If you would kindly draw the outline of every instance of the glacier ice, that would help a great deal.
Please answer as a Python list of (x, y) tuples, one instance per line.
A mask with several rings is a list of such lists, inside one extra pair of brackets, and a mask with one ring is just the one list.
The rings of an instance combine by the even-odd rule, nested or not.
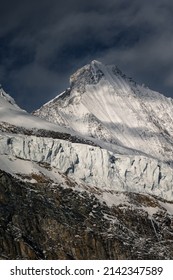
[(173, 169), (167, 164), (155, 159), (140, 155), (132, 156), (128, 156), (113, 153), (107, 150), (101, 148), (78, 143), (73, 143), (64, 140), (22, 135), (10, 135), (4, 134), (0, 136), (0, 151), (1, 155), (6, 155), (38, 163), (48, 163), (52, 168), (56, 168), (59, 172), (89, 185), (94, 186), (101, 190), (126, 191), (142, 192), (151, 193), (160, 196), (169, 200), (173, 198), (173, 192), (172, 188), (173, 184)]

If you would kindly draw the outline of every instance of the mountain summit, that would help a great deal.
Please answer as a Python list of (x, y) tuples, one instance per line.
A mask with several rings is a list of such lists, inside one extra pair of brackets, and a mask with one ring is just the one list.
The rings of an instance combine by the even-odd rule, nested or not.
[(142, 154), (168, 162), (172, 162), (173, 146), (173, 100), (147, 88), (137, 84), (130, 78), (126, 77), (116, 66), (112, 65), (106, 66), (100, 62), (94, 60), (89, 64), (76, 71), (70, 78), (70, 87), (61, 94), (43, 106), (33, 114), (52, 122), (71, 129), (76, 132), (81, 134), (85, 137), (91, 137), (95, 142), (111, 151), (122, 154)]

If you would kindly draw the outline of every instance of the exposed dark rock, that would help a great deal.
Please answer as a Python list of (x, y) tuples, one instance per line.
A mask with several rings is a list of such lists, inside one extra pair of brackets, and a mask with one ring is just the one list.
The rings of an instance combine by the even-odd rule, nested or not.
[[(76, 191), (71, 188), (63, 188), (59, 186), (53, 186), (51, 182), (33, 184), (20, 181), (2, 171), (0, 173), (0, 258), (3, 259), (173, 259), (173, 218), (164, 211), (153, 215), (152, 220), (148, 215), (148, 213), (142, 210), (136, 211), (136, 208), (121, 205), (110, 208), (104, 203), (102, 204), (94, 195), (87, 192), (80, 192)], [(157, 198), (131, 193), (129, 197), (136, 205), (144, 204), (148, 206), (157, 205)]]

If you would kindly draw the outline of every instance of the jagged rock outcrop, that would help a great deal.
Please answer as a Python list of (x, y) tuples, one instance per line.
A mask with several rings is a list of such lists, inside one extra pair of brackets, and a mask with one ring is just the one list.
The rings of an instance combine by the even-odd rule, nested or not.
[[(115, 206), (110, 208), (106, 204), (99, 201), (94, 194), (75, 191), (71, 188), (63, 188), (57, 185), (55, 189), (49, 183), (41, 184), (33, 184), (21, 182), (5, 172), (0, 172), (0, 203), (1, 207), (0, 216), (0, 258), (3, 259), (142, 259), (173, 259), (173, 217), (162, 207), (158, 208), (158, 202), (156, 198), (147, 195), (133, 194), (126, 194), (131, 200), (131, 206), (123, 205)], [(135, 211), (138, 205), (148, 208), (153, 207), (158, 210), (151, 216), (144, 210)]]

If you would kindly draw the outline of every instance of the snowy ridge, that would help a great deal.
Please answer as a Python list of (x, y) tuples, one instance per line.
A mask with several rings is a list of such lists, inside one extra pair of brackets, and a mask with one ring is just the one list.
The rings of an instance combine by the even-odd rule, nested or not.
[(108, 149), (117, 152), (117, 147), (126, 149), (125, 154), (128, 154), (128, 149), (133, 151), (137, 154), (141, 153), (165, 161), (172, 162), (173, 148), (173, 100), (142, 86), (136, 84), (132, 79), (128, 78), (115, 66), (106, 66), (97, 61), (93, 61), (79, 70), (70, 77), (70, 88), (61, 95), (39, 109), (34, 114), (42, 118), (74, 130), (75, 132), (80, 133), (85, 137), (91, 137), (95, 139), (99, 139), (102, 143), (106, 143)]
[(40, 118), (30, 114), (20, 108), (15, 102), (13, 98), (6, 93), (5, 92), (1, 87), (0, 90), (0, 130), (4, 131), (5, 127), (10, 130), (10, 128), (14, 127), (17, 132), (18, 127), (20, 132), (22, 129), (28, 130), (32, 130), (33, 132), (39, 130), (50, 131), (54, 132), (65, 133), (69, 135), (77, 136), (77, 133), (73, 133), (73, 131), (69, 129), (64, 128), (44, 120)]

